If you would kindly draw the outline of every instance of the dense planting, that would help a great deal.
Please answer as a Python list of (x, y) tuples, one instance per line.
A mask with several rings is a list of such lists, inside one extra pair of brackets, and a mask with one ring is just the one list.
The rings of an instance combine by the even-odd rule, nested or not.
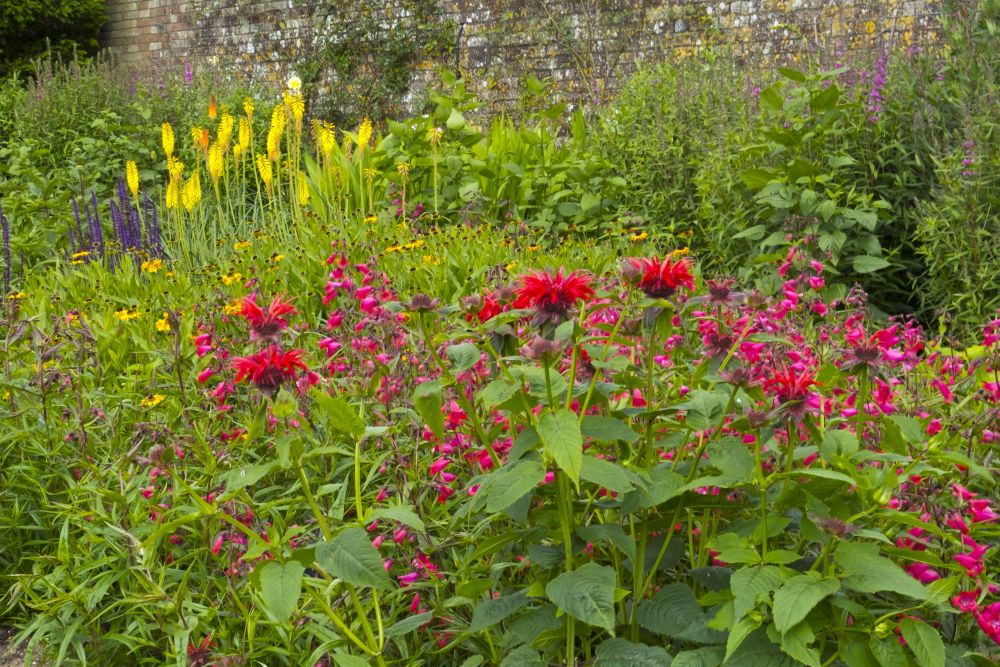
[[(919, 113), (939, 119), (927, 142), (908, 142), (880, 60), (862, 87), (849, 67), (810, 75), (790, 69), (746, 97), (753, 119), (707, 91), (667, 110), (653, 99), (692, 74), (650, 69), (599, 117), (544, 103), (518, 123), (502, 117), (483, 130), (461, 81), (447, 76), (420, 116), (342, 129), (311, 115), (297, 75), (276, 96), (182, 73), (152, 85), (104, 64), (79, 70), (95, 90), (72, 117), (46, 114), (85, 90), (69, 70), (43, 72), (27, 91), (10, 84), (0, 98), (15, 120), (1, 139), (2, 300), (0, 313), (0, 621), (50, 664), (165, 665), (672, 665), (676, 667), (970, 667), (1000, 660), (996, 454), (1000, 430), (1000, 333), (988, 220), (994, 145), (979, 97), (969, 97), (962, 126), (953, 102), (975, 85), (992, 91), (988, 62), (979, 59), (977, 80), (913, 68), (908, 76), (938, 78)], [(966, 18), (968, 53), (985, 54), (991, 5)], [(923, 318), (883, 313), (903, 292)]]

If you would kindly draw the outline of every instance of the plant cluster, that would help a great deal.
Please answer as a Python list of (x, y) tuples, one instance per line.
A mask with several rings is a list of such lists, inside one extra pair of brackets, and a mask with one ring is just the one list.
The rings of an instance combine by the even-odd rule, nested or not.
[[(483, 275), (449, 293), (407, 280), (393, 252), (379, 258), (357, 234), (357, 218), (342, 224), (327, 213), (331, 229), (291, 263), (266, 258), (265, 240), (246, 243), (247, 273), (200, 281), (161, 264), (123, 265), (114, 273), (95, 261), (56, 275), (72, 302), (28, 294), (7, 310), (2, 405), (3, 556), (8, 611), (25, 615), (21, 637), (58, 662), (230, 664), (412, 664), (419, 661), (641, 664), (774, 665), (988, 665), (996, 656), (998, 613), (994, 460), (999, 413), (1000, 321), (990, 322), (976, 351), (960, 354), (927, 337), (912, 322), (874, 323), (857, 295), (831, 303), (821, 297), (830, 268), (801, 254), (788, 259), (775, 295), (742, 290), (730, 280), (703, 280), (683, 253), (635, 257), (599, 274), (582, 268)], [(322, 237), (334, 245), (330, 256), (315, 256)], [(476, 251), (452, 242), (454, 257)], [(397, 224), (376, 220), (363, 233)]]

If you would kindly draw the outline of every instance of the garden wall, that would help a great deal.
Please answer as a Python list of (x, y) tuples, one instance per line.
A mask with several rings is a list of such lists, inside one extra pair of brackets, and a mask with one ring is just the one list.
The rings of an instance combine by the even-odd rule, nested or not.
[[(855, 50), (896, 45), (905, 47), (934, 37), (938, 0), (753, 0), (708, 2), (704, 0), (407, 0), (323, 2), (314, 0), (109, 0), (109, 18), (102, 41), (128, 63), (180, 67), (188, 60), (199, 67), (230, 63), (250, 77), (281, 79), (291, 69), (309, 73), (333, 63), (342, 80), (335, 84), (363, 88), (365, 77), (398, 78), (404, 73), (381, 70), (405, 65), (404, 85), (418, 89), (441, 64), (461, 71), (477, 94), (500, 105), (515, 101), (524, 75), (551, 79), (574, 98), (605, 98), (618, 83), (642, 59), (685, 58), (711, 45), (730, 44), (749, 59), (793, 62), (818, 49), (835, 59)], [(332, 79), (328, 70), (320, 78)]]

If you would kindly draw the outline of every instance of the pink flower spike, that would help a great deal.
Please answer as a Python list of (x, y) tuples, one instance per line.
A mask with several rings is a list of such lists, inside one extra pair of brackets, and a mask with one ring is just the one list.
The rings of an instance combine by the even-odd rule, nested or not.
[(996, 520), (999, 516), (990, 508), (988, 499), (971, 499), (970, 503), (972, 523), (976, 523), (987, 522)]
[(957, 497), (964, 501), (970, 500), (977, 495), (969, 490), (965, 487), (961, 485), (957, 484), (953, 484), (953, 494)]
[(221, 533), (215, 539), (211, 547), (211, 551), (213, 555), (218, 556), (224, 543), (224, 537)]
[(966, 612), (976, 612), (978, 609), (978, 604), (979, 590), (974, 591), (964, 591), (951, 598), (952, 605), (961, 611)]

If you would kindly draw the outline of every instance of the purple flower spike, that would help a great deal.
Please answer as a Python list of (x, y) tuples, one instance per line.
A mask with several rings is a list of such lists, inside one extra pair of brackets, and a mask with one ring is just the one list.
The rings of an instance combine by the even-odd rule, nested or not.
[(5, 272), (4, 270), (4, 293), (10, 293), (10, 288), (12, 268), (10, 240), (10, 230), (9, 223), (1, 207), (0, 210), (0, 228), (2, 228), (2, 236)]

